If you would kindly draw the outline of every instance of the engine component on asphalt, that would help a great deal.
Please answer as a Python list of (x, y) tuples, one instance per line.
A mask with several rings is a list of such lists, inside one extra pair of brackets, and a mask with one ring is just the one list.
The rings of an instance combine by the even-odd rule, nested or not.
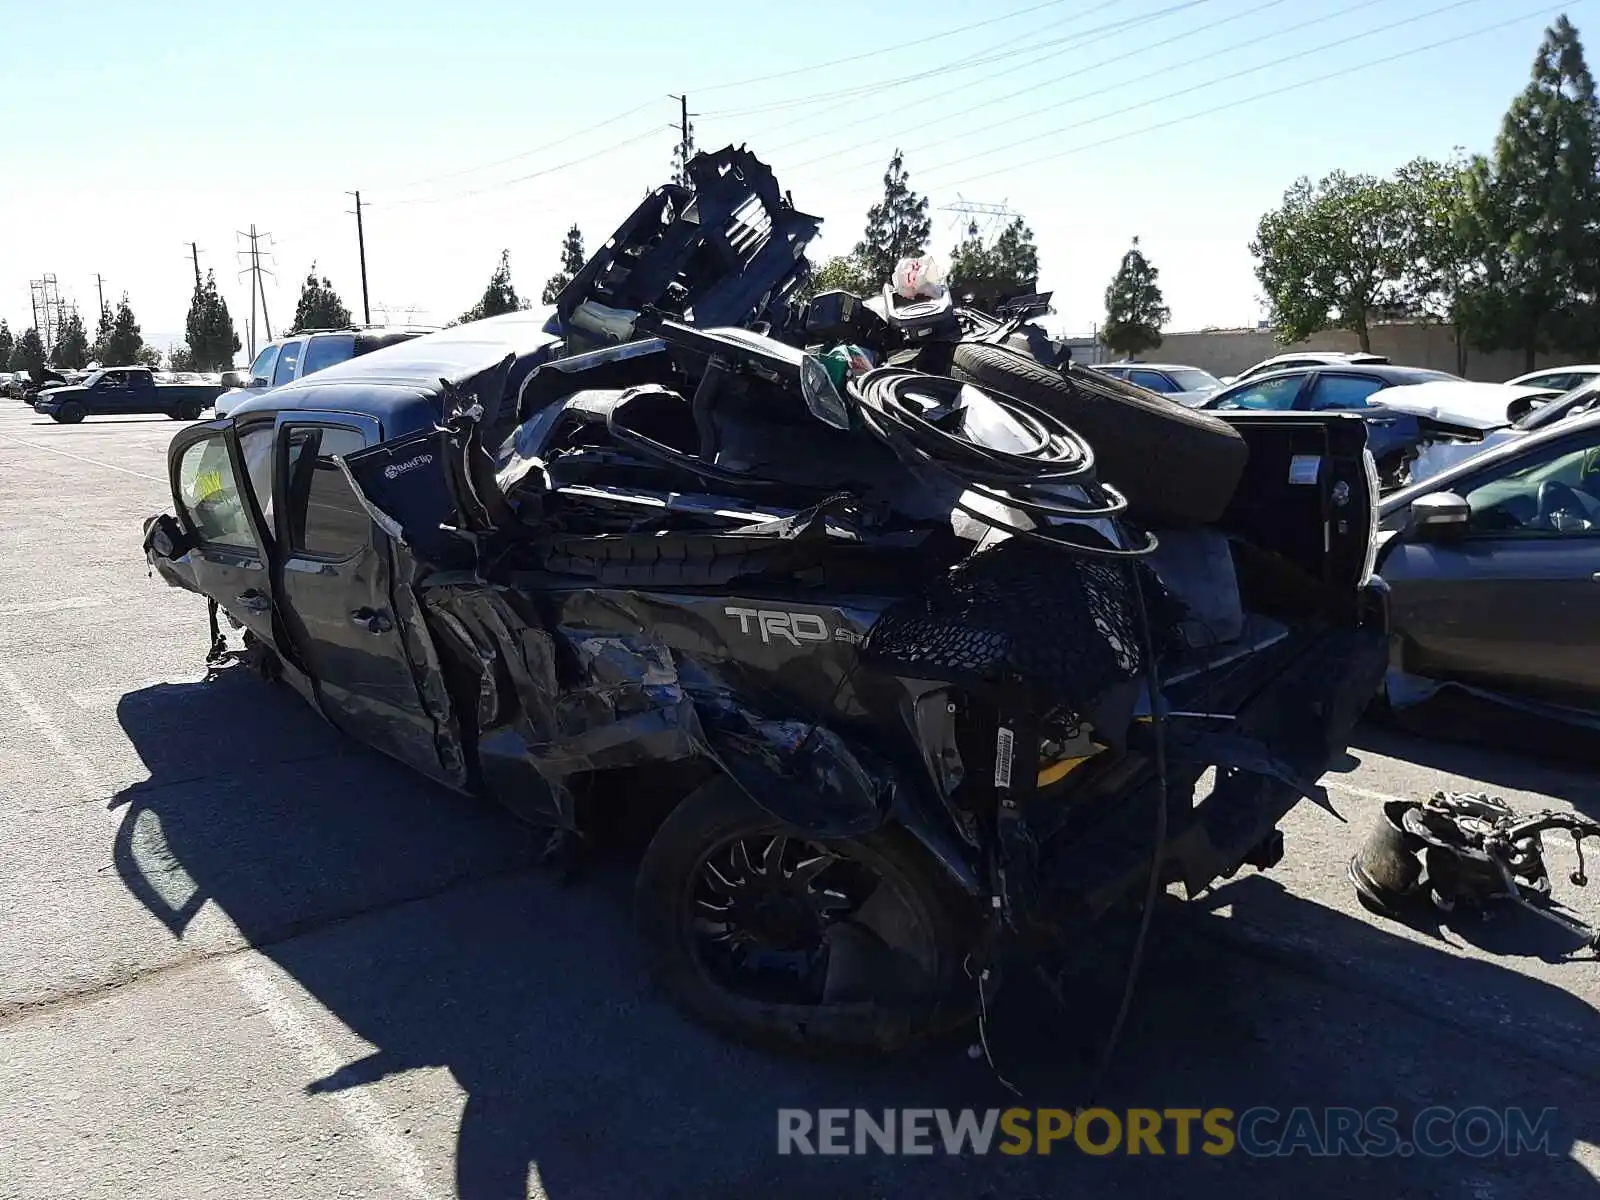
[(1519, 817), (1503, 799), (1482, 793), (1436, 793), (1424, 801), (1386, 801), (1372, 833), (1349, 865), (1349, 874), (1360, 899), (1388, 915), (1397, 915), (1404, 900), (1424, 893), (1443, 912), (1471, 911), (1485, 912), (1498, 903), (1512, 903), (1580, 937), (1587, 948), (1600, 950), (1600, 931), (1552, 907), (1551, 885), (1543, 853), (1543, 834), (1559, 830), (1572, 835), (1579, 866), (1568, 878), (1576, 886), (1586, 886), (1583, 840), (1600, 837), (1600, 821), (1575, 813), (1549, 810)]

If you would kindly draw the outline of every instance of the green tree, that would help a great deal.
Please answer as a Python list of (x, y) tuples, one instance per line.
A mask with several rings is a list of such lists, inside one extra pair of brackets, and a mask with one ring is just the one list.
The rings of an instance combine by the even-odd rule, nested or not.
[(901, 151), (897, 147), (883, 177), (884, 199), (869, 209), (864, 239), (855, 246), (854, 254), (861, 262), (874, 291), (890, 281), (895, 266), (902, 259), (923, 254), (931, 232), (931, 220), (928, 215), (929, 200), (911, 190)]
[(25, 371), (31, 374), (36, 381), (42, 377), (42, 373), (48, 363), (43, 344), (36, 328), (30, 327), (16, 340), (9, 362), (9, 368), (13, 371)]
[(540, 302), (546, 305), (554, 304), (559, 293), (570, 283), (586, 263), (583, 236), (578, 226), (575, 222), (566, 233), (562, 245), (560, 270), (545, 283)]
[(107, 362), (107, 352), (114, 326), (113, 311), (109, 306), (101, 309), (94, 340), (90, 346), (91, 361), (97, 362), (104, 366)]
[(803, 302), (822, 292), (840, 290), (866, 298), (878, 293), (884, 281), (873, 282), (864, 264), (855, 253), (831, 257), (813, 269), (805, 283), (797, 290), (796, 297)]
[(687, 168), (688, 162), (695, 157), (694, 125), (692, 120), (686, 123), (687, 140), (684, 140), (680, 131), (680, 140), (674, 146), (672, 158), (672, 182), (686, 186), (691, 183)]
[(190, 372), (208, 368), (202, 368), (197, 365), (192, 352), (186, 345), (171, 344), (166, 356), (167, 368), (172, 371)]
[(111, 318), (111, 329), (102, 349), (101, 360), (103, 366), (123, 366), (139, 362), (139, 352), (144, 346), (140, 328), (131, 309), (127, 294), (123, 294)]
[(1277, 337), (1284, 343), (1299, 341), (1326, 327), (1341, 328), (1356, 333), (1362, 351), (1370, 351), (1370, 321), (1403, 302), (1400, 279), (1405, 270), (1406, 212), (1396, 181), (1335, 171), (1314, 185), (1305, 176), (1297, 180), (1285, 194), (1282, 207), (1262, 216), (1250, 251), (1257, 259), (1256, 274), (1265, 289)]
[(476, 304), (461, 315), (458, 323), (464, 323), (519, 310), (527, 306), (518, 298), (511, 280), (508, 250), (503, 250), (499, 261), (482, 296)]
[(1482, 350), (1520, 349), (1529, 370), (1542, 349), (1588, 354), (1600, 348), (1600, 328), (1595, 309), (1600, 290), (1600, 180), (1597, 176), (1600, 124), (1595, 88), (1576, 30), (1564, 14), (1547, 30), (1534, 62), (1530, 82), (1506, 112), (1490, 158), (1476, 157), (1468, 170), (1466, 209), (1470, 235), (1482, 251), (1482, 272), (1465, 294), (1461, 315), (1469, 342)]
[(351, 325), (351, 315), (326, 276), (317, 277), (314, 262), (301, 288), (292, 324), (288, 332), (292, 334), (308, 329), (342, 328)]
[(134, 357), (134, 362), (148, 367), (154, 370), (160, 369), (162, 365), (162, 357), (160, 352), (154, 347), (148, 344), (141, 344)]
[(1100, 341), (1114, 351), (1129, 357), (1158, 346), (1162, 342), (1161, 328), (1171, 318), (1158, 283), (1159, 272), (1143, 255), (1136, 236), (1105, 293), (1106, 319), (1100, 334)]
[(9, 364), (15, 345), (15, 339), (6, 320), (0, 318), (0, 369), (10, 369)]
[(1466, 342), (1462, 332), (1463, 310), (1480, 276), (1484, 250), (1468, 215), (1469, 164), (1459, 151), (1451, 160), (1440, 161), (1419, 157), (1399, 168), (1394, 177), (1403, 216), (1399, 301), (1406, 313), (1424, 320), (1451, 324), (1455, 330), (1457, 373), (1464, 373)]
[(81, 318), (76, 311), (70, 311), (62, 322), (52, 355), (55, 366), (71, 369), (82, 369), (89, 360), (89, 345), (86, 331)]
[(952, 291), (963, 296), (971, 295), (974, 306), (981, 310), (994, 312), (1007, 298), (1036, 292), (1038, 281), (1038, 254), (1032, 232), (1020, 217), (1015, 217), (991, 246), (979, 237), (976, 224), (969, 226), (966, 238), (952, 251), (949, 281)]
[(190, 365), (173, 369), (205, 371), (225, 370), (232, 366), (235, 354), (242, 348), (228, 309), (216, 286), (213, 272), (208, 271), (206, 278), (194, 291), (186, 320), (186, 344), (185, 358)]

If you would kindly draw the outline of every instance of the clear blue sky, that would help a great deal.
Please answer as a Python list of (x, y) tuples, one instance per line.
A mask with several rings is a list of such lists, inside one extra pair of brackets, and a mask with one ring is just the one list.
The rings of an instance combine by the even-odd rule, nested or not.
[[(1261, 314), (1247, 245), (1258, 218), (1299, 174), (1389, 170), (1413, 156), (1488, 149), (1507, 103), (1524, 83), (1543, 28), (1563, 9), (1588, 34), (1589, 2), (1540, 9), (1527, 0), (1002, 0), (989, 8), (943, 0), (767, 6), (716, 0), (616, 0), (597, 8), (494, 0), (242, 6), (174, 0), (154, 4), (8, 3), (0, 27), (0, 313), (18, 330), (32, 321), (27, 282), (50, 270), (85, 312), (94, 312), (96, 271), (113, 297), (126, 289), (149, 341), (179, 341), (192, 278), (185, 241), (197, 241), (238, 321), (249, 309), (235, 252), (249, 223), (274, 234), (269, 312), (281, 324), (313, 259), (360, 317), (355, 231), (346, 190), (363, 189), (372, 301), (442, 322), (472, 304), (504, 246), (519, 290), (536, 293), (555, 265), (562, 231), (576, 220), (593, 247), (669, 169), (678, 105), (666, 95), (687, 90), (701, 148), (743, 141), (774, 165), (798, 205), (826, 218), (818, 257), (850, 249), (891, 151), (902, 146), (913, 184), (940, 207), (962, 199), (1019, 209), (1038, 235), (1044, 286), (1056, 289), (1060, 327), (1084, 331), (1101, 318), (1103, 289), (1133, 235), (1159, 268), (1176, 328), (1253, 323)], [(1498, 29), (1267, 98), (1254, 96), (1495, 25)], [(935, 210), (935, 249), (946, 256), (958, 233), (955, 215)]]

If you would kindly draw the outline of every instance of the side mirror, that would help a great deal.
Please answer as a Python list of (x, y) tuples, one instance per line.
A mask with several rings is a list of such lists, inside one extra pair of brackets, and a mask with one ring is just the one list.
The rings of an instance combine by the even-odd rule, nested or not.
[(1410, 532), (1420, 541), (1442, 540), (1465, 533), (1471, 515), (1470, 505), (1464, 498), (1454, 492), (1438, 492), (1421, 496), (1410, 505)]
[(243, 376), (237, 371), (230, 370), (222, 373), (219, 382), (224, 388), (233, 389), (243, 386)]

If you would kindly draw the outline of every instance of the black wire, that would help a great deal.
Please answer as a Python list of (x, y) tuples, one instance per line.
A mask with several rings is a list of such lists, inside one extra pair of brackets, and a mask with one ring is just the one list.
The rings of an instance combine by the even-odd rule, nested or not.
[(1153, 749), (1156, 773), (1156, 817), (1152, 858), (1140, 921), (1118, 1010), (1103, 1050), (1095, 1083), (1090, 1092), (1091, 1099), (1098, 1094), (1120, 1039), (1131, 1005), (1143, 959), (1156, 901), (1160, 891), (1168, 824), (1168, 781), (1165, 739), (1165, 717), (1162, 707), (1159, 672), (1147, 605), (1137, 563), (1130, 565), (1145, 660), (1146, 685), (1150, 700)]

